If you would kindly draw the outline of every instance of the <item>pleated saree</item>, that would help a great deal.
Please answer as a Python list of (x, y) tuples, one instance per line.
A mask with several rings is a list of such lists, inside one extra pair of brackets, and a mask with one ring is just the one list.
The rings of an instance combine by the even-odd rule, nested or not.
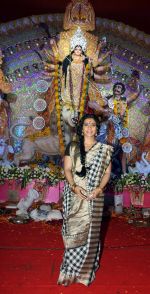
[[(62, 234), (65, 247), (65, 251), (58, 281), (58, 284), (62, 284), (67, 285), (73, 282), (81, 283), (87, 286), (95, 279), (95, 273), (99, 266), (100, 242), (100, 232), (103, 209), (104, 201), (104, 195), (102, 194), (94, 200), (87, 201), (80, 198), (70, 190), (70, 185), (66, 182), (64, 190), (63, 217), (63, 223)], [(86, 154), (86, 168), (87, 172), (84, 178), (78, 176), (74, 173), (81, 170), (81, 166), (79, 149), (77, 143), (72, 143), (70, 146), (70, 156), (72, 160), (72, 171), (75, 183), (85, 189), (87, 195), (95, 188), (99, 186), (107, 168), (110, 163), (112, 151), (112, 147), (97, 142)]]

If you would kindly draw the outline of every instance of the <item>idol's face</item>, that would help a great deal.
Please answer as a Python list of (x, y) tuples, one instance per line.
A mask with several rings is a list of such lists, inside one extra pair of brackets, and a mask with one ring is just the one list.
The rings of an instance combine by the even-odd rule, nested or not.
[(116, 85), (114, 88), (114, 95), (121, 95), (123, 90), (123, 89), (122, 85)]
[(74, 54), (78, 56), (82, 55), (82, 48), (80, 46), (76, 46), (74, 50)]

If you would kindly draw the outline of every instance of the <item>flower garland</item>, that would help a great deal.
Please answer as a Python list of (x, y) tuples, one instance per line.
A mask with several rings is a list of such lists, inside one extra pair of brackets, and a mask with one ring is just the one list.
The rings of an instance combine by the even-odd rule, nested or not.
[(86, 98), (88, 94), (89, 82), (89, 80), (90, 66), (91, 65), (87, 64), (85, 69), (84, 78), (83, 85), (81, 91), (81, 98), (79, 108), (80, 117), (78, 118), (81, 118), (83, 116), (86, 102)]
[(54, 87), (55, 91), (55, 103), (56, 107), (57, 123), (58, 134), (59, 138), (60, 150), (61, 154), (64, 155), (65, 148), (64, 141), (64, 136), (62, 120), (62, 113), (61, 115), (62, 108), (61, 93), (60, 88), (61, 90), (60, 81), (60, 69), (59, 64), (56, 64), (55, 67)]
[(44, 130), (40, 131), (38, 131), (32, 134), (27, 136), (30, 140), (34, 141), (35, 139), (47, 136), (51, 135), (50, 134), (50, 128), (48, 127), (47, 126)]
[(124, 188), (126, 188), (133, 191), (133, 190), (144, 191), (150, 191), (150, 175), (147, 176), (147, 177), (142, 174), (134, 173), (136, 174), (128, 174), (130, 173), (121, 175), (121, 178), (115, 180), (113, 184), (114, 184), (115, 188), (116, 191), (119, 192), (123, 191)]
[(0, 167), (0, 184), (4, 184), (6, 180), (7, 181), (13, 181), (13, 180), (17, 181), (18, 180), (20, 182), (21, 186), (21, 188), (25, 188), (28, 183), (38, 179), (39, 181), (44, 179), (45, 180), (46, 180), (49, 185), (52, 186), (56, 185), (60, 181), (64, 180), (64, 176), (63, 171), (61, 167), (55, 166), (51, 164), (50, 166), (46, 167), (41, 167), (37, 166), (33, 168), (33, 167), (28, 166), (22, 167), (13, 167), (15, 166), (9, 167)]

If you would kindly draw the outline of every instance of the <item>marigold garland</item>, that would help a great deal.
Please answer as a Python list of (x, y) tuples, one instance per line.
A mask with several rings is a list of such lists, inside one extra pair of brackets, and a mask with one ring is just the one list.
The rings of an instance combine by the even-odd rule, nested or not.
[(88, 63), (85, 70), (85, 75), (84, 79), (82, 92), (81, 99), (79, 107), (80, 119), (83, 116), (85, 107), (86, 99), (88, 93), (89, 81), (89, 77), (90, 67)]
[[(121, 116), (122, 123), (122, 127), (124, 128), (128, 128), (128, 111), (127, 102), (122, 100), (118, 100), (114, 99), (114, 113), (115, 115), (120, 117)], [(121, 138), (120, 141), (121, 144), (125, 143), (127, 140), (127, 138)], [(121, 112), (124, 110), (122, 109), (125, 109), (123, 116)]]
[(50, 134), (50, 128), (48, 127), (43, 130), (39, 131), (38, 131), (28, 136), (29, 139), (33, 141), (38, 138), (45, 137), (45, 136), (49, 136)]
[(60, 102), (60, 100), (61, 96), (60, 98), (59, 88), (60, 90), (59, 83), (60, 74), (59, 69), (59, 64), (56, 64), (55, 67), (55, 75), (54, 80), (55, 96), (56, 113), (57, 119), (57, 126), (59, 139), (60, 149), (61, 154), (64, 155), (65, 148), (64, 143), (64, 139), (62, 126), (61, 119), (61, 110), (62, 108)]

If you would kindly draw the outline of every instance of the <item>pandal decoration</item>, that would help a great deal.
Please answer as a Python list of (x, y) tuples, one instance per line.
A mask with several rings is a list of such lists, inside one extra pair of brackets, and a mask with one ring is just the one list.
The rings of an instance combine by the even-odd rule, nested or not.
[(33, 127), (37, 130), (42, 130), (43, 129), (45, 125), (45, 121), (43, 117), (39, 116), (38, 116), (34, 118), (33, 121)]
[(131, 153), (132, 149), (133, 149), (131, 143), (127, 142), (126, 142), (122, 144), (122, 148), (123, 152), (125, 152), (127, 154)]
[(35, 100), (33, 105), (34, 109), (38, 112), (41, 112), (45, 110), (47, 106), (47, 104), (45, 100), (40, 98), (39, 98)]

